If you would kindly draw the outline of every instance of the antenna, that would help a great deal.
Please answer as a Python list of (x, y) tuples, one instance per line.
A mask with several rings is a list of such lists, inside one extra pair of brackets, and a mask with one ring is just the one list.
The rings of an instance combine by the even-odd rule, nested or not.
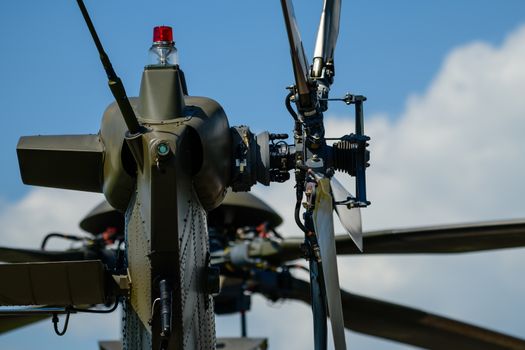
[(137, 119), (132, 107), (126, 94), (126, 92), (121, 80), (116, 74), (108, 57), (103, 47), (87, 10), (84, 4), (83, 0), (76, 0), (97, 49), (104, 69), (108, 78), (108, 85), (118, 105), (130, 133), (131, 134), (138, 134), (142, 129)]

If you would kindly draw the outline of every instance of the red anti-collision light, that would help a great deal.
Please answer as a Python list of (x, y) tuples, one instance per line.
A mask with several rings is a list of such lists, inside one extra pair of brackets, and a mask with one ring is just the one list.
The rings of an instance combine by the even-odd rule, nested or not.
[(158, 27), (154, 27), (153, 36), (153, 42), (157, 42), (164, 41), (171, 42), (173, 41), (173, 37), (172, 28), (169, 26), (156, 26)]

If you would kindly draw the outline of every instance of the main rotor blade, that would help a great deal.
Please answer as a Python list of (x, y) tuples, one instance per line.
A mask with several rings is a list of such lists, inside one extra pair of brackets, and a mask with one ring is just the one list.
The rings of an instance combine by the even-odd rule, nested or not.
[(333, 218), (332, 197), (330, 193), (330, 180), (327, 178), (320, 178), (318, 182), (316, 193), (315, 207), (313, 215), (314, 224), (321, 255), (323, 275), (324, 279), (328, 310), (332, 327), (332, 331), (335, 349), (346, 349), (340, 291), (337, 265), (335, 239)]
[(14, 248), (0, 247), (0, 261), (4, 262), (13, 263), (38, 262), (65, 261), (84, 260), (84, 252), (72, 250), (73, 251), (50, 251), (40, 250), (22, 249)]
[[(484, 222), (425, 227), (406, 229), (395, 229), (367, 232), (364, 237), (365, 253), (370, 254), (401, 254), (424, 253), (457, 253), (490, 250), (525, 246), (525, 219), (515, 220)], [(337, 244), (337, 250), (339, 254), (350, 254), (355, 252), (349, 241), (340, 239)]]
[(363, 251), (362, 224), (360, 208), (351, 208), (343, 204), (337, 204), (339, 202), (343, 202), (348, 201), (353, 198), (350, 194), (336, 178), (332, 176), (331, 181), (332, 192), (336, 206), (334, 208), (343, 226), (359, 250)]
[(15, 330), (45, 319), (49, 317), (49, 315), (34, 315), (6, 316), (0, 315), (0, 335), (7, 332)]
[(301, 39), (297, 21), (296, 21), (293, 7), (292, 0), (281, 0), (282, 9), (289, 41), (291, 57), (296, 85), (299, 96), (299, 106), (303, 108), (311, 107), (310, 94), (311, 93), (308, 75), (308, 64)]
[(328, 62), (333, 60), (335, 48), (339, 31), (340, 16), (341, 8), (341, 0), (325, 0), (323, 6), (316, 42), (314, 53), (314, 58), (322, 58), (324, 63)]
[(81, 221), (79, 224), (80, 228), (85, 231), (90, 233), (95, 236), (105, 231), (108, 227), (112, 227), (121, 233), (125, 232), (125, 221), (124, 214), (114, 208), (105, 200), (104, 200), (87, 214)]
[[(365, 249), (362, 254), (416, 254), (429, 253), (433, 254), (450, 253), (462, 253), (520, 247), (525, 247), (525, 219), (498, 221), (425, 227), (421, 228), (398, 229), (364, 232), (363, 241)], [(269, 252), (264, 258), (280, 261), (286, 261), (302, 258), (301, 246), (305, 238), (292, 237), (282, 240), (279, 248)], [(359, 252), (351, 238), (346, 235), (337, 235), (336, 240), (337, 254), (355, 254)]]
[(0, 334), (14, 330), (31, 324), (47, 318), (54, 314), (63, 314), (71, 312), (64, 307), (58, 307), (42, 306), (44, 307), (14, 308), (0, 308)]
[[(346, 292), (342, 290), (341, 295), (344, 312), (344, 324), (346, 328), (362, 333), (416, 346), (431, 349), (493, 350), (512, 349), (525, 349), (525, 340), (517, 338), (497, 332), (416, 309)], [(309, 283), (292, 277), (290, 289), (286, 291), (285, 297), (310, 303), (310, 290)]]

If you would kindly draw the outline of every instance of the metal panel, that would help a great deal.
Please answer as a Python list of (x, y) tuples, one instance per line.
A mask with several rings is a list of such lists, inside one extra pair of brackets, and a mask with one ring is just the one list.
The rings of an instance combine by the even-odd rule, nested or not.
[[(143, 134), (144, 154), (144, 168), (138, 171), (136, 195), (132, 199), (126, 218), (126, 232), (128, 252), (128, 263), (132, 282), (131, 299), (126, 312), (123, 334), (124, 338), (124, 350), (141, 350), (149, 347), (160, 348), (160, 318), (151, 312), (153, 302), (159, 295), (158, 283), (162, 279), (167, 279), (172, 285), (172, 326), (167, 349), (210, 349), (215, 347), (215, 336), (213, 303), (211, 298), (203, 288), (205, 278), (208, 247), (208, 238), (205, 212), (192, 185), (190, 152), (184, 151), (190, 149), (192, 133), (184, 125), (149, 125), (153, 131)], [(161, 162), (157, 158), (155, 145), (159, 142), (166, 142), (172, 150), (173, 156)]]
[(144, 325), (135, 311), (132, 307), (130, 302), (126, 301), (123, 305), (123, 310), (124, 318), (122, 324), (123, 350), (151, 350), (152, 346), (151, 331), (147, 328)]
[(203, 293), (203, 284), (206, 261), (206, 254), (208, 251), (208, 238), (205, 212), (198, 201), (194, 192), (189, 204), (180, 238), (182, 242), (181, 247), (180, 267), (181, 269), (182, 285), (183, 335), (184, 333), (183, 349), (209, 349), (214, 348), (215, 342), (215, 323), (213, 305), (213, 301), (210, 295)]
[(79, 250), (63, 251), (51, 251), (27, 249), (0, 247), (0, 261), (4, 262), (13, 263), (43, 262), (60, 261), (66, 261), (83, 260), (85, 257), (85, 253)]
[(75, 305), (100, 304), (106, 302), (105, 291), (106, 285), (103, 264), (98, 261), (56, 262), (10, 264), (0, 265), (0, 305), (4, 306), (21, 305)]
[(58, 136), (31, 136), (21, 137), (17, 146), (17, 152), (22, 180), (24, 184), (48, 187), (94, 192), (102, 192), (102, 176), (104, 155), (103, 146), (98, 135), (62, 135)]
[(148, 256), (150, 253), (150, 239), (146, 225), (147, 218), (141, 214), (141, 208), (142, 204), (141, 199), (137, 196), (133, 196), (130, 208), (126, 214), (126, 244), (128, 251), (128, 266), (131, 276), (132, 289), (130, 302), (139, 319), (141, 320), (144, 328), (151, 332), (148, 322), (151, 318), (151, 292), (150, 288), (151, 278), (151, 263)]

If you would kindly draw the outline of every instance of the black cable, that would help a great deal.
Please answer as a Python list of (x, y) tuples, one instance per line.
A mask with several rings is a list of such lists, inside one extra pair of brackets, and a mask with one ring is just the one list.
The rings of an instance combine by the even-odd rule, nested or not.
[(300, 219), (300, 215), (301, 199), (299, 197), (298, 200), (296, 202), (294, 213), (294, 218), (296, 223), (301, 230), (306, 234), (308, 231), (307, 229), (301, 221)]
[(273, 228), (270, 230), (277, 238), (281, 239), (284, 239), (284, 237)]
[(72, 235), (65, 234), (59, 233), (54, 233), (54, 232), (46, 235), (42, 242), (41, 246), (41, 250), (45, 250), (45, 247), (47, 243), (50, 238), (61, 238), (73, 241), (80, 241), (85, 240), (85, 238)]
[(66, 307), (67, 312), (63, 328), (61, 331), (58, 328), (59, 319), (57, 313), (52, 313), (52, 320), (54, 328), (55, 333), (59, 336), (63, 336), (67, 331), (71, 312), (75, 312), (94, 313), (103, 314), (110, 313), (116, 310), (119, 304), (119, 298), (117, 297), (114, 305), (109, 309), (105, 310), (101, 310), (81, 309), (70, 306)]
[(292, 91), (291, 90), (287, 96), (286, 95), (285, 101), (285, 105), (287, 110), (290, 114), (294, 120), (295, 122), (299, 122), (298, 116), (297, 114), (291, 105), (291, 97), (294, 96), (294, 92)]
[(103, 310), (83, 309), (76, 308), (72, 306), (67, 308), (69, 309), (68, 310), (76, 312), (93, 313), (103, 314), (110, 313), (114, 311), (118, 308), (119, 302), (119, 298), (116, 298), (115, 304), (109, 309)]
[(70, 316), (70, 312), (68, 311), (66, 315), (66, 317), (63, 329), (60, 332), (58, 329), (58, 325), (59, 319), (56, 313), (53, 313), (52, 321), (53, 323), (55, 332), (58, 336), (62, 336), (66, 333), (68, 326)]

